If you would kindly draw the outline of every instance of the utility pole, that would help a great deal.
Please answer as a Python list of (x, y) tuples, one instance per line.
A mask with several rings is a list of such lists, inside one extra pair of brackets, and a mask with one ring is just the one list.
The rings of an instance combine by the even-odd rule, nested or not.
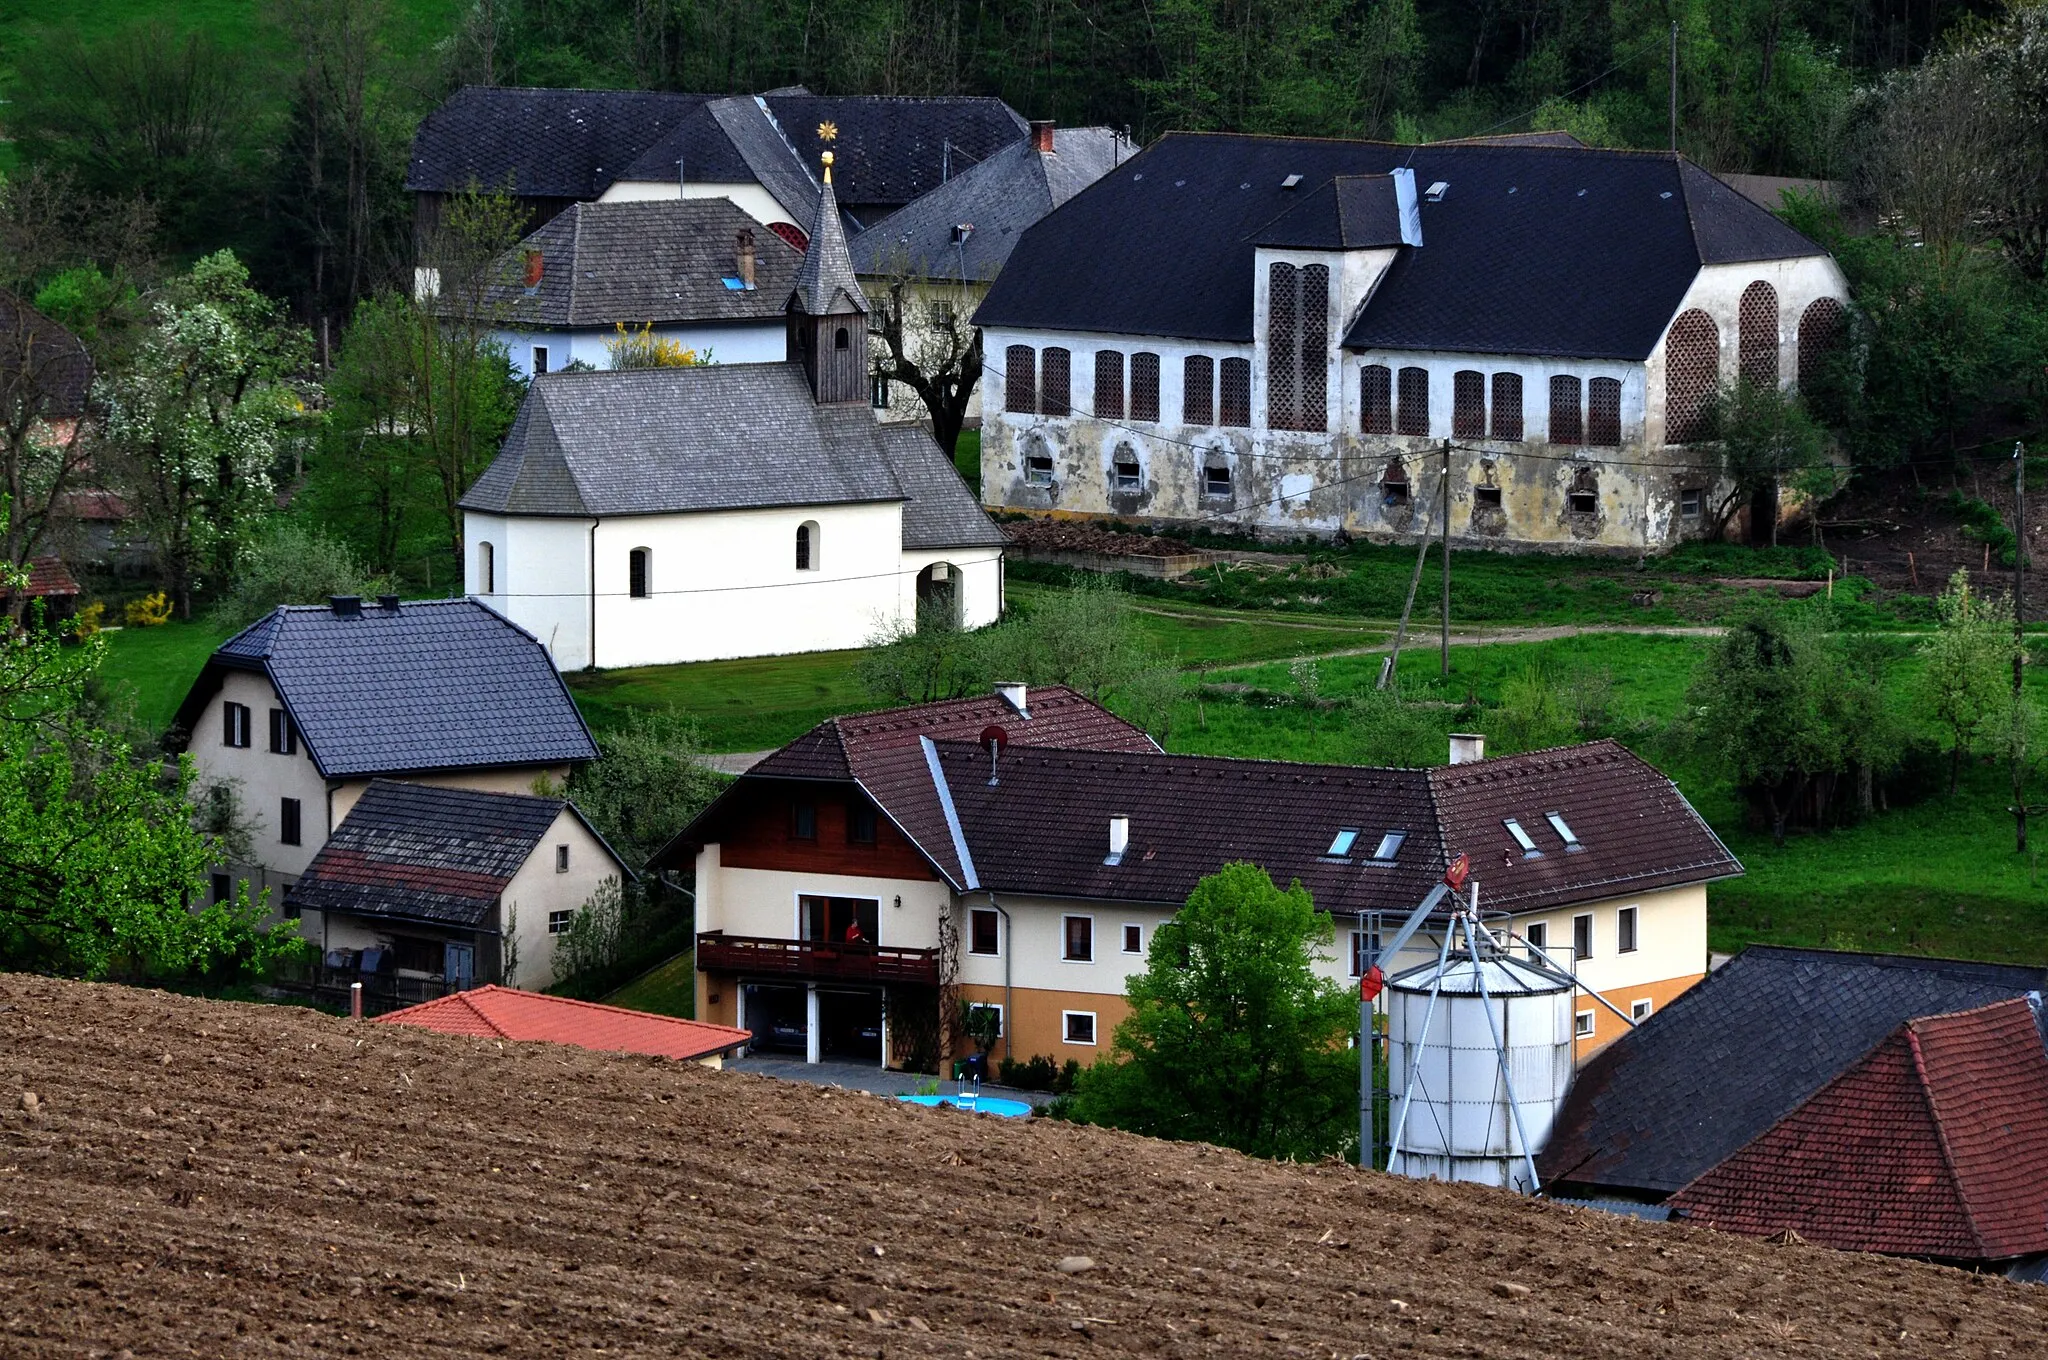
[(1678, 44), (1679, 24), (1675, 19), (1670, 26), (1669, 59), (1669, 125), (1670, 151), (1677, 152), (1678, 100)]
[[(2015, 723), (2025, 722), (2023, 685), (2025, 660), (2024, 608), (2024, 577), (2027, 553), (2027, 524), (2024, 502), (2025, 446), (2017, 440), (2012, 457), (2015, 471), (2015, 514), (2016, 554), (2014, 570), (2014, 607), (2015, 633), (2012, 663), (2012, 695)], [(2012, 776), (2017, 853), (2025, 854), (2027, 848), (2029, 808), (2025, 800), (2026, 734), (2016, 731), (2012, 737)]]
[(1450, 673), (1449, 652), (1451, 594), (1451, 552), (1449, 542), (1450, 520), (1450, 477), (1451, 441), (1446, 439), (1443, 444), (1443, 463), (1441, 479), (1441, 540), (1443, 557), (1442, 572), (1441, 639), (1440, 674), (1447, 679)]

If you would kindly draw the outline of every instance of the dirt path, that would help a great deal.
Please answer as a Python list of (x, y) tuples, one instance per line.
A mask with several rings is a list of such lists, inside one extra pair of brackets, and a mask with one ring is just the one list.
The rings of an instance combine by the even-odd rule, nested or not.
[(531, 1356), (902, 1357), (1582, 1357), (1591, 1358), (2019, 1356), (2037, 1351), (2048, 1299), (2040, 1289), (1930, 1266), (1763, 1243), (1324, 1165), (1296, 1167), (1044, 1121), (1008, 1121), (674, 1064), (369, 1026), (293, 1009), (211, 1003), (140, 991), (0, 975), (0, 1354), (9, 1357)]

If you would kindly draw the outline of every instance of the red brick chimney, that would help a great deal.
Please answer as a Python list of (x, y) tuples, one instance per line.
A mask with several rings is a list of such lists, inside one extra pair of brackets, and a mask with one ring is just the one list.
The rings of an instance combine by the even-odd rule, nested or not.
[(542, 280), (544, 271), (543, 253), (538, 250), (530, 250), (525, 253), (524, 262), (524, 286), (530, 289), (538, 287)]
[(1043, 154), (1054, 153), (1054, 132), (1055, 124), (1053, 120), (1033, 120), (1030, 124), (1030, 134), (1033, 150)]
[(756, 244), (752, 229), (743, 229), (737, 233), (736, 246), (736, 272), (745, 289), (751, 290), (755, 288)]

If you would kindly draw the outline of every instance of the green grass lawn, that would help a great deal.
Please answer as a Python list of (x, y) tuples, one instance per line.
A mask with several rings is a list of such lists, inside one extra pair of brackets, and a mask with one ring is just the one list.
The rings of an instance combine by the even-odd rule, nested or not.
[(694, 1018), (694, 950), (681, 953), (644, 973), (600, 999), (603, 1003), (641, 1011), (687, 1019)]
[(174, 621), (155, 628), (125, 628), (107, 631), (108, 655), (101, 676), (114, 696), (132, 705), (136, 720), (150, 735), (162, 734), (211, 652), (233, 632), (205, 621), (187, 622)]
[(960, 431), (954, 451), (954, 465), (969, 487), (979, 496), (981, 484), (981, 432), (978, 428)]
[(845, 651), (579, 673), (568, 675), (571, 691), (590, 726), (600, 732), (621, 722), (626, 712), (635, 708), (673, 708), (697, 721), (707, 750), (719, 751), (758, 750), (780, 745), (829, 717), (879, 706), (852, 678), (860, 651)]

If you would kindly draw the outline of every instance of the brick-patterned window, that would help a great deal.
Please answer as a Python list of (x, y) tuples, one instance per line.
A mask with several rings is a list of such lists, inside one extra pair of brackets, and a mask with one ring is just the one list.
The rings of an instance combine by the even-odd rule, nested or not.
[(1361, 432), (1368, 434), (1392, 434), (1393, 427), (1392, 372), (1386, 365), (1365, 365), (1361, 370)]
[(1161, 366), (1159, 354), (1139, 351), (1131, 356), (1130, 377), (1130, 418), (1139, 421), (1157, 422), (1160, 418), (1160, 400)]
[(1214, 360), (1208, 356), (1192, 355), (1185, 358), (1183, 386), (1183, 423), (1190, 425), (1207, 426), (1214, 423), (1215, 399)]
[(1005, 387), (1005, 410), (1010, 413), (1037, 414), (1036, 382), (1035, 378), (1036, 354), (1031, 346), (1013, 345), (1006, 348)]
[(1227, 358), (1222, 361), (1220, 377), (1220, 425), (1227, 427), (1248, 427), (1251, 423), (1250, 361), (1243, 358)]
[(1329, 271), (1325, 265), (1309, 265), (1300, 270), (1300, 321), (1301, 341), (1298, 388), (1299, 423), (1294, 427), (1301, 430), (1321, 432), (1328, 430), (1328, 318)]
[(1116, 350), (1101, 350), (1096, 352), (1094, 362), (1094, 413), (1098, 418), (1121, 420), (1124, 416), (1124, 355)]
[(1291, 263), (1275, 262), (1269, 266), (1268, 308), (1268, 426), (1275, 429), (1298, 429), (1299, 409), (1299, 272)]
[(1476, 370), (1460, 370), (1453, 375), (1453, 435), (1458, 438), (1484, 438), (1486, 434), (1485, 376)]
[(1779, 379), (1779, 348), (1778, 303), (1776, 291), (1769, 283), (1759, 280), (1750, 284), (1742, 294), (1739, 311), (1738, 370), (1741, 377), (1755, 384), (1776, 386)]
[(1588, 387), (1588, 399), (1586, 443), (1596, 446), (1619, 446), (1621, 442), (1621, 382), (1615, 378), (1598, 377), (1590, 380)]
[(1797, 378), (1802, 391), (1819, 379), (1828, 358), (1841, 344), (1846, 331), (1847, 313), (1841, 302), (1831, 297), (1822, 297), (1809, 304), (1803, 313), (1798, 327)]
[(1429, 375), (1427, 369), (1411, 366), (1400, 369), (1399, 383), (1398, 432), (1403, 435), (1427, 436), (1429, 432)]
[(1048, 347), (1043, 352), (1041, 364), (1041, 411), (1045, 416), (1063, 417), (1071, 413), (1071, 352), (1064, 347)]
[(1580, 445), (1583, 441), (1581, 379), (1570, 375), (1553, 375), (1550, 380), (1549, 442), (1561, 445)]
[(1490, 437), (1494, 439), (1518, 441), (1523, 438), (1523, 382), (1520, 374), (1506, 372), (1492, 374), (1492, 396), (1490, 416)]
[(1665, 344), (1665, 442), (1679, 445), (1708, 437), (1710, 402), (1719, 383), (1719, 331), (1713, 319), (1704, 311), (1692, 309), (1681, 314), (1671, 325)]

